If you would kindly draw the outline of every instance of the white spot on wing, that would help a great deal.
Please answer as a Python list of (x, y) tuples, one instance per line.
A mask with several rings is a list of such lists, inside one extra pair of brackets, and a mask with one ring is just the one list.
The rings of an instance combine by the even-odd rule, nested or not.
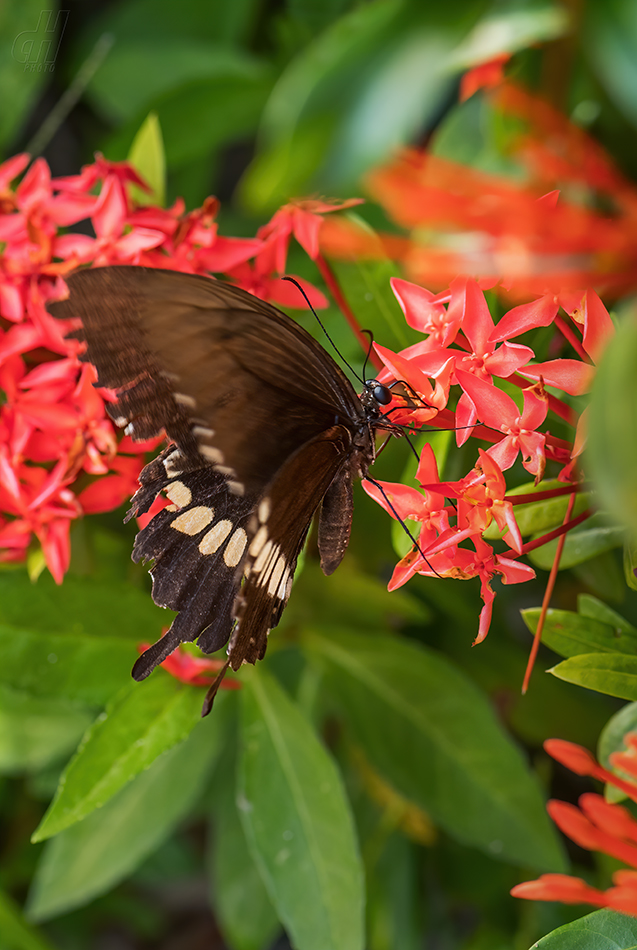
[(205, 426), (197, 425), (192, 426), (192, 432), (196, 439), (203, 438), (209, 439), (215, 436), (215, 431), (212, 429)]
[(218, 550), (232, 530), (233, 524), (230, 520), (225, 519), (216, 523), (204, 536), (199, 544), (199, 550), (202, 555), (209, 555), (214, 553)]
[(192, 492), (184, 483), (177, 481), (170, 484), (165, 490), (166, 496), (180, 508), (185, 507), (191, 503), (192, 499)]
[(176, 450), (164, 459), (164, 466), (166, 473), (169, 477), (174, 477), (181, 474), (180, 461), (182, 457), (180, 451)]
[(201, 455), (208, 461), (212, 463), (223, 463), (224, 459), (223, 453), (217, 448), (199, 443), (198, 445), (198, 449)]
[(254, 536), (250, 546), (249, 553), (251, 557), (257, 557), (266, 541), (268, 536), (268, 532), (266, 526), (262, 525)]
[(281, 556), (277, 561), (268, 579), (268, 594), (273, 597), (278, 596), (278, 590), (286, 568), (286, 560)]
[(228, 567), (236, 567), (242, 558), (247, 542), (247, 534), (243, 528), (238, 528), (229, 540), (223, 555), (224, 561)]
[(274, 550), (278, 552), (278, 546), (274, 545), (272, 541), (267, 541), (262, 548), (257, 557), (252, 567), (252, 572), (259, 574), (264, 568)]
[(271, 503), (269, 498), (264, 498), (259, 505), (258, 512), (258, 516), (259, 520), (262, 524), (266, 522), (270, 516), (271, 510)]
[(175, 392), (174, 391), (173, 396), (174, 401), (179, 405), (187, 408), (196, 409), (196, 402), (194, 398), (186, 394)]
[(240, 482), (233, 480), (229, 480), (226, 482), (226, 486), (229, 492), (235, 495), (239, 496), (243, 496), (245, 492), (245, 486)]
[(214, 509), (203, 506), (197, 506), (187, 511), (180, 515), (171, 522), (171, 527), (181, 532), (190, 536), (194, 536), (204, 529), (212, 520), (214, 516)]

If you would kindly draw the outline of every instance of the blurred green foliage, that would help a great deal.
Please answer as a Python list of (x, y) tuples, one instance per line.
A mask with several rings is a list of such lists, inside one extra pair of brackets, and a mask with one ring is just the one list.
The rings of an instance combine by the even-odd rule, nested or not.
[[(128, 675), (139, 641), (154, 640), (170, 619), (151, 603), (146, 576), (127, 561), (132, 535), (116, 515), (89, 518), (75, 533), (73, 568), (60, 589), (44, 573), (34, 585), (20, 568), (0, 572), (0, 949), (5, 950), (84, 950), (115, 934), (123, 948), (195, 948), (198, 934), (236, 950), (269, 950), (283, 929), (297, 950), (412, 950), (426, 945), (451, 950), (521, 950), (562, 923), (568, 926), (538, 944), (550, 948), (608, 946), (584, 941), (576, 909), (514, 902), (507, 890), (524, 876), (567, 867), (561, 843), (542, 809), (552, 776), (540, 742), (553, 735), (592, 747), (622, 698), (637, 699), (637, 595), (621, 583), (623, 530), (599, 517), (570, 538), (544, 635), (545, 641), (529, 695), (518, 695), (524, 667), (553, 552), (535, 551), (538, 583), (499, 590), (489, 641), (470, 651), (480, 607), (477, 584), (420, 579), (390, 596), (384, 587), (405, 542), (383, 512), (358, 491), (352, 548), (338, 573), (327, 581), (319, 572), (312, 538), (282, 625), (272, 636), (264, 667), (242, 675), (243, 690), (220, 696), (209, 719), (197, 723), (202, 691), (179, 686), (160, 670), (147, 685), (132, 686)], [(463, 70), (501, 53), (513, 53), (510, 72), (537, 89), (603, 142), (626, 172), (637, 174), (637, 19), (633, 0), (562, 3), (545, 0), (461, 0), (445, 5), (408, 0), (179, 0), (123, 0), (95, 5), (74, 1), (45, 15), (33, 0), (10, 0), (0, 7), (0, 146), (4, 157), (38, 141), (56, 174), (72, 174), (99, 149), (112, 161), (132, 156), (153, 187), (153, 200), (198, 206), (212, 192), (224, 198), (221, 220), (227, 234), (249, 234), (289, 197), (321, 192), (347, 197), (363, 190), (361, 175), (402, 143), (431, 141), (434, 151), (484, 170), (510, 172), (506, 135), (478, 96), (459, 106), (457, 85)], [(590, 454), (608, 508), (634, 530), (634, 328), (625, 327), (600, 376)], [(348, 301), (387, 346), (403, 347), (414, 340), (387, 287), (393, 264), (359, 262), (334, 266)], [(518, 508), (523, 534), (534, 536), (562, 523), (565, 502), (559, 499)], [(414, 464), (398, 442), (377, 461), (376, 477), (397, 480)], [(362, 362), (338, 312), (330, 310), (325, 322), (345, 355)], [(594, 928), (615, 928), (616, 946), (635, 944), (632, 925), (600, 911)], [(440, 439), (434, 444), (445, 478), (462, 475), (462, 456)], [(576, 872), (605, 887), (608, 870), (591, 862)], [(620, 726), (608, 727), (601, 747), (605, 760), (621, 739)], [(369, 223), (387, 225), (378, 207), (356, 209)], [(550, 341), (539, 331), (533, 344), (540, 360)], [(626, 544), (629, 585), (635, 562), (631, 540)], [(529, 492), (526, 473), (515, 469), (520, 491)]]

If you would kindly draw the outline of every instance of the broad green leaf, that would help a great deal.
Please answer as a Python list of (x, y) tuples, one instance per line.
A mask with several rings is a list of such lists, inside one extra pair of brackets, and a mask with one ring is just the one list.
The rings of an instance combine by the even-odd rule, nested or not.
[(151, 190), (149, 194), (136, 186), (131, 186), (131, 194), (138, 203), (145, 205), (153, 204), (161, 206), (165, 205), (165, 189), (166, 161), (161, 129), (156, 113), (151, 112), (141, 126), (132, 143), (127, 159)]
[(78, 751), (64, 771), (54, 800), (32, 837), (33, 842), (40, 841), (57, 834), (102, 806), (138, 774), (150, 767), (157, 757), (185, 739), (200, 719), (203, 691), (182, 685), (162, 671), (143, 684), (132, 684), (114, 698), (86, 734)]
[(214, 777), (212, 792), (214, 823), (210, 861), (210, 896), (220, 928), (228, 944), (235, 950), (269, 950), (281, 926), (247, 844), (245, 833), (240, 820), (236, 799), (236, 750), (226, 748), (226, 753), (220, 761)]
[(93, 718), (90, 712), (63, 699), (42, 699), (0, 685), (0, 773), (9, 774), (26, 771), (31, 772), (44, 768), (50, 763), (62, 759), (74, 749)]
[(506, 9), (489, 14), (479, 21), (474, 28), (456, 49), (452, 57), (453, 62), (464, 69), (479, 65), (504, 53), (526, 48), (536, 43), (556, 39), (569, 30), (569, 18), (566, 10), (558, 7), (546, 5), (547, 6), (534, 6), (530, 9)]
[[(624, 736), (628, 733), (637, 731), (637, 701), (626, 705), (607, 722), (599, 737), (597, 753), (599, 762), (607, 769), (623, 778), (634, 782), (634, 778), (613, 767), (608, 758), (613, 752), (625, 750)], [(607, 782), (605, 789), (605, 796), (607, 800), (614, 802), (620, 801), (626, 798), (626, 793)]]
[[(521, 505), (514, 505), (515, 516), (522, 536), (537, 535), (545, 533), (557, 527), (563, 523), (570, 497), (566, 495)], [(507, 498), (513, 499), (517, 495), (526, 495), (565, 487), (556, 479), (544, 481), (539, 485), (532, 483), (526, 483), (507, 492)], [(590, 504), (590, 493), (579, 493), (576, 498), (572, 515), (574, 517), (586, 509)], [(492, 522), (484, 533), (484, 537), (488, 539), (495, 539), (501, 537), (501, 533), (496, 523)]]
[[(637, 654), (637, 631), (635, 636), (619, 631), (613, 626), (574, 612), (554, 609), (548, 609), (542, 634), (542, 642), (561, 656), (568, 657), (596, 652)], [(542, 608), (521, 609), (521, 615), (531, 633), (535, 634)]]
[(0, 625), (0, 684), (41, 697), (61, 698), (89, 705), (104, 705), (116, 691), (130, 683), (130, 671), (138, 653), (130, 641), (113, 637), (91, 638), (73, 635), (42, 634)]
[(261, 668), (245, 671), (242, 710), (242, 753), (239, 772), (239, 808), (249, 846), (280, 919), (297, 950), (356, 950), (363, 947), (363, 872), (352, 820), (339, 773), (310, 725), (274, 679)]
[(44, 632), (69, 633), (79, 635), (129, 637), (134, 643), (157, 640), (162, 628), (172, 621), (174, 614), (156, 606), (152, 601), (150, 593), (129, 583), (96, 581), (89, 577), (66, 576), (63, 584), (58, 586), (48, 574), (43, 574), (34, 585), (23, 570), (0, 572), (0, 624)]
[(541, 939), (533, 945), (533, 950), (633, 950), (637, 942), (637, 919), (611, 910), (600, 910), (578, 919), (559, 928)]
[(580, 582), (581, 586), (602, 599), (620, 603), (624, 600), (626, 593), (626, 587), (622, 569), (614, 550), (610, 550), (595, 556), (572, 567), (573, 574)]
[[(560, 563), (560, 569), (567, 569), (590, 559), (602, 553), (622, 545), (625, 539), (625, 528), (598, 522), (606, 520), (596, 515), (583, 524), (578, 526), (567, 534)], [(558, 539), (554, 540), (530, 552), (528, 556), (534, 566), (546, 570), (551, 570), (557, 549)]]
[(56, 916), (84, 904), (106, 891), (134, 871), (141, 861), (160, 844), (187, 813), (198, 797), (218, 754), (224, 723), (219, 713), (223, 704), (217, 704), (215, 714), (202, 721), (185, 742), (159, 757), (148, 770), (139, 775), (100, 809), (48, 842), (41, 857), (28, 901), (28, 917), (37, 921)]
[(637, 125), (637, 107), (632, 92), (637, 83), (637, 63), (635, 57), (637, 49), (637, 28), (632, 0), (604, 0), (605, 2), (587, 4), (583, 36), (586, 53), (591, 58), (595, 68), (597, 78), (612, 101), (623, 113), (633, 126)]
[(455, 840), (481, 848), (492, 856), (547, 870), (563, 869), (563, 859), (556, 836), (547, 818), (537, 782), (526, 766), (523, 756), (503, 730), (485, 696), (457, 669), (438, 653), (401, 638), (346, 636), (335, 640), (313, 634), (305, 641), (314, 658), (327, 666), (327, 679), (354, 735), (373, 765), (398, 791), (428, 812)]
[(147, 111), (157, 98), (190, 82), (207, 78), (223, 77), (234, 78), (260, 78), (262, 69), (261, 63), (244, 52), (199, 39), (175, 37), (158, 37), (150, 44), (145, 37), (129, 35), (120, 39), (114, 46), (105, 61), (88, 86), (87, 93), (100, 113), (116, 124), (133, 119)]
[(559, 678), (596, 691), (632, 701), (637, 701), (637, 657), (614, 653), (589, 653), (571, 657), (565, 660), (548, 671)]
[(295, 583), (294, 592), (282, 621), (283, 626), (313, 624), (320, 622), (334, 623), (337, 617), (340, 626), (363, 630), (380, 629), (397, 623), (423, 625), (430, 622), (432, 616), (429, 608), (406, 590), (388, 592), (385, 584), (375, 577), (363, 572), (352, 558), (346, 558), (337, 571), (326, 581), (318, 565), (308, 560), (301, 575)]
[(597, 598), (589, 594), (579, 594), (577, 600), (577, 608), (580, 615), (592, 618), (604, 623), (612, 626), (615, 630), (617, 635), (637, 638), (637, 628), (630, 623), (621, 615)]
[(614, 337), (607, 346), (597, 372), (591, 399), (589, 421), (589, 434), (586, 453), (587, 466), (595, 479), (604, 506), (622, 525), (627, 525), (633, 535), (637, 535), (637, 483), (635, 479), (637, 468), (637, 375), (634, 370), (637, 360), (637, 325), (632, 317), (620, 324)]
[(55, 950), (52, 944), (31, 924), (25, 920), (19, 907), (8, 894), (0, 889), (0, 950)]

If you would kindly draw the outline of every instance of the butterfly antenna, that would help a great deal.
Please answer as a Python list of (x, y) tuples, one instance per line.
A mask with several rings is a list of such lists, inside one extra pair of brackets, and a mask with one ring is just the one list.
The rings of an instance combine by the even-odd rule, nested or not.
[(382, 485), (368, 475), (364, 479), (372, 484), (379, 490), (395, 518), (408, 536), (431, 571), (440, 579), (444, 579), (434, 568), (425, 555), (420, 545), (396, 510)]
[(362, 375), (364, 381), (366, 377), (366, 369), (371, 353), (374, 341), (374, 339), (372, 331), (363, 328), (360, 332), (365, 335), (369, 335), (370, 342), (369, 345), (363, 366)]
[(294, 284), (303, 296), (309, 308), (313, 314), (327, 339), (344, 364), (348, 367), (351, 372), (358, 380), (364, 384), (364, 380), (355, 370), (340, 351), (331, 337), (323, 323), (316, 312), (303, 288), (295, 278), (289, 276), (285, 276), (280, 279), (288, 281)]

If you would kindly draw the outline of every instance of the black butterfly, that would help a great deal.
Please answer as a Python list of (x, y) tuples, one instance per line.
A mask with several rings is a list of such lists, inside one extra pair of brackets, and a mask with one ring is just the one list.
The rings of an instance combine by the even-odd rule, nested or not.
[(203, 713), (208, 711), (224, 672), (264, 657), (269, 630), (277, 624), (289, 597), (296, 562), (314, 514), (320, 505), (318, 542), (322, 571), (330, 575), (341, 562), (351, 535), (353, 479), (365, 476), (375, 456), (375, 429), (394, 429), (381, 412), (391, 399), (389, 390), (375, 380), (367, 380), (361, 398), (328, 353), (299, 325), (266, 302), (228, 283), (179, 272), (128, 266), (79, 270), (68, 279), (70, 298), (50, 305), (54, 317), (81, 317), (83, 329), (73, 334), (88, 344), (83, 358), (97, 367), (98, 385), (114, 389), (118, 400), (106, 406), (114, 421), (135, 439), (144, 440), (165, 432), (171, 444), (143, 470), (128, 518), (145, 513), (161, 491), (171, 502), (137, 535), (132, 556), (135, 561), (151, 559), (154, 602), (179, 612), (168, 632), (138, 659), (132, 673), (141, 681), (183, 641), (196, 641), (204, 653), (216, 652), (230, 640), (227, 663), (210, 690)]

